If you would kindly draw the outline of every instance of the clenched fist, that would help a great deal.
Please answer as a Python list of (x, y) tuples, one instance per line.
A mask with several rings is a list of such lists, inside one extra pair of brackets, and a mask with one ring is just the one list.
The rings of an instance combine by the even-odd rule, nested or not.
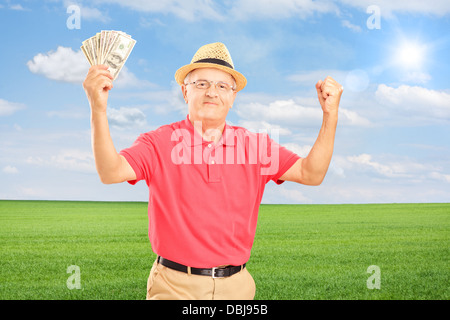
[(322, 108), (323, 112), (328, 114), (333, 113), (337, 113), (343, 89), (342, 85), (341, 85), (332, 78), (328, 76), (324, 81), (320, 80), (316, 83), (316, 89), (318, 94), (318, 98)]
[(95, 65), (90, 68), (85, 80), (83, 83), (83, 87), (85, 91), (89, 101), (92, 111), (101, 112), (106, 112), (107, 105), (108, 93), (113, 87), (112, 80), (113, 82), (113, 77), (108, 70), (108, 66), (104, 65)]

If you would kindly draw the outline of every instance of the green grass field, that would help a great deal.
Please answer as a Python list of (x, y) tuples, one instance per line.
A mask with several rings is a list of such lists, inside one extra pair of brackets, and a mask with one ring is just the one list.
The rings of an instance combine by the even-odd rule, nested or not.
[[(450, 299), (449, 276), (450, 204), (367, 204), (363, 205), (262, 205), (252, 255), (247, 267), (254, 277), (257, 286), (256, 299)], [(147, 277), (154, 258), (147, 236), (147, 203), (36, 201), (4, 201), (0, 202), (0, 234), (1, 240), (0, 299), (145, 299)], [(71, 274), (66, 271), (70, 265), (79, 266), (81, 289), (69, 290), (66, 283)], [(370, 265), (379, 266), (381, 289), (367, 289), (367, 281), (371, 274), (366, 271)]]

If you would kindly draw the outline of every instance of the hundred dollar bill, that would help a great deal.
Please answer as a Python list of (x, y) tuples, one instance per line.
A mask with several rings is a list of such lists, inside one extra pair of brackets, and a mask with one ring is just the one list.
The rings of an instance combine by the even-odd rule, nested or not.
[(116, 79), (119, 73), (129, 56), (136, 42), (135, 40), (121, 33), (120, 32), (118, 36), (115, 40), (111, 48), (107, 54), (104, 63), (109, 66), (108, 70), (110, 71), (114, 79)]
[(109, 30), (103, 30), (90, 38), (82, 42), (81, 49), (90, 64), (93, 65), (103, 64), (108, 66), (108, 69), (115, 80), (129, 56), (136, 42), (131, 36), (121, 31)]

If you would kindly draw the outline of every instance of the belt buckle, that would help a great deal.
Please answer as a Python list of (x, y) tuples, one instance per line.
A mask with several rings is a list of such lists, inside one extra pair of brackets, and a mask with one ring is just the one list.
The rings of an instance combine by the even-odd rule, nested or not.
[(218, 267), (213, 267), (211, 270), (211, 276), (213, 279), (218, 277), (215, 276), (215, 271), (216, 269), (217, 271)]

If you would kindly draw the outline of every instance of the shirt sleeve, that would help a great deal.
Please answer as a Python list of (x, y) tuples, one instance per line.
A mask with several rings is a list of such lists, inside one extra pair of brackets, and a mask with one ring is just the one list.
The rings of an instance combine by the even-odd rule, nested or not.
[(118, 153), (120, 154), (125, 157), (125, 158), (133, 169), (136, 175), (136, 180), (132, 180), (127, 182), (133, 185), (141, 180), (145, 180), (149, 184), (156, 161), (155, 160), (156, 157), (155, 146), (151, 133), (146, 133), (140, 135), (132, 145), (131, 147), (123, 149)]
[(263, 142), (262, 148), (259, 150), (266, 150), (266, 153), (261, 155), (261, 174), (266, 176), (266, 183), (271, 180), (278, 184), (282, 184), (284, 181), (279, 179), (295, 162), (301, 158), (300, 156), (277, 143), (267, 135), (267, 138), (262, 140)]

